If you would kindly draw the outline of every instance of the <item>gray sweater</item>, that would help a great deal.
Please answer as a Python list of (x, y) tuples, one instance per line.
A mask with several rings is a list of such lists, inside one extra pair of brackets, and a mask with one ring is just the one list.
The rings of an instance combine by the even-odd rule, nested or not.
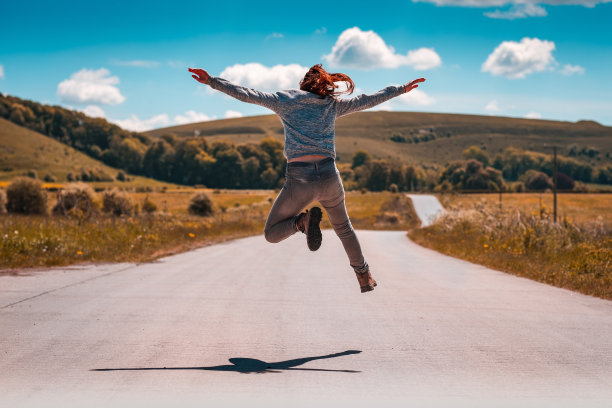
[(267, 108), (273, 111), (279, 116), (284, 127), (285, 138), (284, 151), (285, 157), (289, 160), (303, 156), (317, 154), (335, 158), (334, 132), (336, 118), (375, 106), (404, 93), (404, 86), (390, 86), (372, 95), (361, 95), (348, 99), (335, 99), (331, 97), (323, 97), (310, 92), (299, 90), (288, 90), (271, 93), (264, 92), (240, 86), (218, 77), (211, 77), (207, 83), (213, 88), (244, 102), (256, 104)]

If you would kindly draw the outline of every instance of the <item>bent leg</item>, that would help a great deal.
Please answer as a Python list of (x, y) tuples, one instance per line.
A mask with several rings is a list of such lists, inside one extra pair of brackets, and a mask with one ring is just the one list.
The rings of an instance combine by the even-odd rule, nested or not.
[(330, 178), (323, 197), (320, 197), (319, 201), (326, 211), (335, 232), (342, 243), (351, 265), (356, 272), (361, 273), (367, 270), (368, 266), (364, 259), (360, 245), (347, 213), (345, 205), (345, 199), (344, 190), (340, 176), (338, 174), (337, 178)]
[(312, 190), (311, 186), (307, 183), (303, 183), (294, 181), (287, 181), (275, 201), (268, 216), (264, 230), (265, 239), (272, 243), (277, 243), (287, 238), (297, 232), (295, 222), (297, 216), (307, 205), (313, 201)]

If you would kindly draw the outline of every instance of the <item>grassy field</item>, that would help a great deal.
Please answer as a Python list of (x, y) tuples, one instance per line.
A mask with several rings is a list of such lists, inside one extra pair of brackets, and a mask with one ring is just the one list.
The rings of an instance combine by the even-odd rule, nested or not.
[[(73, 148), (44, 135), (14, 124), (0, 117), (0, 187), (6, 187), (9, 181), (29, 170), (35, 170), (41, 180), (47, 174), (53, 175), (59, 182), (56, 187), (60, 187), (66, 182), (68, 173), (80, 174), (83, 169), (98, 169), (115, 178), (120, 170), (106, 165)], [(124, 187), (139, 187), (160, 188), (164, 186), (173, 187), (174, 185), (143, 177), (129, 175), (130, 180), (118, 184)], [(104, 188), (117, 185), (113, 182), (97, 182), (92, 184), (96, 188)]]
[[(603, 223), (606, 229), (612, 230), (612, 194), (579, 194), (566, 193), (557, 195), (557, 212), (559, 221), (565, 220), (580, 225), (590, 225), (598, 223)], [(502, 208), (522, 211), (528, 214), (537, 215), (541, 212), (552, 213), (553, 209), (553, 197), (551, 193), (514, 193), (510, 194), (503, 194), (501, 204)], [(492, 208), (500, 207), (500, 199), (498, 194), (457, 194), (438, 196), (445, 208), (453, 210), (470, 209), (482, 204)]]
[[(611, 162), (612, 146), (612, 128), (588, 121), (574, 123), (566, 122), (486, 116), (409, 112), (359, 112), (342, 118), (336, 122), (336, 149), (340, 162), (350, 162), (355, 152), (362, 148), (378, 158), (398, 158), (405, 162), (434, 166), (440, 166), (453, 160), (462, 159), (462, 151), (472, 145), (484, 147), (491, 156), (509, 146), (551, 154), (553, 145), (560, 146), (559, 153), (566, 156), (571, 146), (594, 147), (601, 152), (596, 158), (579, 157), (595, 166)], [(154, 130), (146, 133), (155, 136), (172, 133), (182, 136), (201, 136), (210, 141), (225, 139), (236, 143), (257, 142), (266, 137), (273, 137), (283, 141), (282, 124), (275, 115), (267, 115), (197, 123)], [(391, 140), (392, 135), (407, 136), (434, 134), (433, 140), (416, 144), (398, 143)]]
[[(141, 262), (234, 238), (262, 234), (267, 215), (276, 195), (275, 191), (255, 190), (250, 191), (220, 190), (205, 190), (214, 202), (215, 212), (211, 217), (200, 217), (189, 214), (187, 210), (192, 195), (201, 190), (182, 188), (159, 192), (130, 194), (141, 206), (146, 197), (157, 205), (158, 211), (152, 214), (140, 214), (130, 217), (114, 217), (102, 214), (86, 219), (57, 216), (31, 216), (0, 214), (0, 269), (6, 274), (25, 273), (21, 268), (93, 262), (117, 262), (122, 261)], [(347, 193), (347, 206), (353, 225), (357, 228), (405, 230), (418, 224), (411, 202), (403, 195), (383, 192), (379, 193)], [(324, 215), (323, 228), (331, 226)], [(49, 208), (55, 204), (55, 199), (49, 199)]]
[(499, 208), (498, 195), (480, 195), (442, 196), (441, 200), (449, 212), (431, 227), (410, 231), (409, 236), (418, 243), (443, 253), (514, 274), (583, 293), (612, 300), (612, 216), (609, 210), (612, 204), (612, 195), (565, 194), (559, 197), (559, 208), (564, 208), (558, 223), (552, 221), (550, 195), (526, 194), (503, 195), (503, 206)]

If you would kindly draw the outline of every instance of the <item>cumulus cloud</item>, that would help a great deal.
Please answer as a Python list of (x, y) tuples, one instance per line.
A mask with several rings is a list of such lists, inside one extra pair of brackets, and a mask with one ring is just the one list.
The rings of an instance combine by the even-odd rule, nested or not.
[(402, 66), (410, 66), (417, 70), (425, 70), (441, 66), (441, 57), (431, 48), (421, 48), (409, 51), (406, 55), (396, 54), (394, 48), (386, 44), (382, 38), (372, 30), (364, 31), (357, 27), (352, 27), (341, 33), (332, 49), (330, 54), (322, 56), (331, 66), (361, 69), (388, 68), (396, 68)]
[(116, 85), (120, 84), (118, 76), (110, 76), (110, 72), (105, 68), (101, 68), (97, 70), (89, 70), (84, 68), (72, 74), (69, 79), (64, 80), (58, 84), (57, 93), (62, 101), (70, 103), (78, 103), (83, 104), (87, 103), (110, 104), (119, 104), (125, 101), (125, 97), (120, 92)]
[(246, 64), (236, 64), (226, 68), (221, 72), (220, 77), (245, 86), (255, 88), (259, 90), (276, 91), (283, 89), (298, 88), (300, 81), (309, 69), (298, 64), (280, 65), (276, 65), (272, 67), (267, 67), (259, 63), (248, 63)]
[(115, 65), (122, 66), (138, 67), (145, 68), (152, 68), (157, 67), (161, 64), (160, 63), (156, 61), (144, 60), (131, 60), (127, 61), (115, 60), (114, 63)]
[(482, 72), (489, 72), (493, 75), (498, 76), (504, 76), (512, 79), (525, 78), (525, 76), (534, 72), (540, 72), (550, 68), (555, 62), (551, 52), (556, 48), (554, 42), (532, 38), (523, 38), (520, 42), (508, 41), (502, 42), (488, 57), (482, 66)]
[(104, 111), (99, 107), (95, 105), (89, 105), (80, 111), (90, 117), (99, 118), (105, 118), (106, 116)]
[(546, 11), (541, 5), (557, 6), (568, 5), (578, 5), (586, 7), (594, 7), (598, 4), (611, 2), (612, 0), (413, 0), (413, 2), (421, 2), (432, 3), (438, 6), (446, 6), (484, 8), (503, 7), (509, 7), (504, 10), (497, 9), (491, 12), (485, 12), (484, 15), (491, 18), (514, 19), (532, 17), (543, 17), (547, 15)]
[(4, 74), (4, 69), (3, 65), (0, 64), (0, 79), (4, 79), (5, 75)]
[(381, 110), (392, 110), (397, 107), (416, 106), (427, 106), (432, 105), (436, 102), (434, 98), (428, 95), (423, 91), (419, 89), (414, 89), (409, 92), (403, 94), (398, 97), (392, 99), (380, 105), (374, 109)]
[(542, 117), (541, 113), (533, 111), (531, 111), (525, 115), (525, 118), (530, 119), (541, 119)]
[(239, 118), (245, 116), (240, 112), (232, 110), (227, 110), (224, 117), (227, 119), (232, 118)]
[(139, 132), (145, 131), (160, 127), (169, 126), (171, 123), (168, 115), (164, 113), (152, 117), (148, 119), (139, 119), (136, 115), (132, 114), (128, 118), (121, 120), (110, 120), (114, 123), (123, 128), (127, 130)]
[(203, 113), (197, 112), (193, 110), (188, 110), (182, 115), (176, 115), (174, 118), (174, 122), (179, 125), (198, 122), (208, 121), (213, 119), (207, 115)]
[(500, 106), (499, 108), (498, 103), (496, 100), (492, 100), (486, 105), (484, 109), (490, 114), (493, 115), (493, 114), (501, 111)]
[(567, 76), (575, 74), (579, 74), (580, 75), (584, 74), (585, 70), (584, 68), (578, 65), (574, 65), (566, 64), (563, 68), (561, 72), (562, 74)]

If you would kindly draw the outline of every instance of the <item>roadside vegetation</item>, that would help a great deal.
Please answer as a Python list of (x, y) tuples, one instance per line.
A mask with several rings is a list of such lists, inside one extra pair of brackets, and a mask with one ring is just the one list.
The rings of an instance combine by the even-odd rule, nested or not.
[[(12, 182), (5, 191), (0, 188), (0, 269), (4, 273), (19, 274), (20, 270), (15, 268), (63, 265), (92, 262), (145, 262), (163, 256), (240, 237), (262, 234), (266, 218), (276, 194), (275, 190), (221, 190), (182, 188), (153, 192), (124, 191), (114, 188), (97, 193), (86, 183), (72, 183), (57, 193), (47, 194), (40, 182), (29, 178), (21, 178)], [(356, 228), (405, 230), (418, 224), (411, 202), (402, 195), (390, 192), (371, 193), (351, 192), (347, 194), (347, 207)], [(324, 216), (323, 228), (331, 228), (328, 219)]]
[(486, 197), (458, 196), (443, 196), (441, 200), (449, 212), (430, 227), (410, 231), (409, 236), (418, 243), (446, 254), (514, 274), (556, 286), (607, 299), (612, 299), (612, 224), (608, 209), (612, 207), (612, 195), (568, 196), (560, 195), (560, 201), (564, 202), (557, 224), (553, 222), (552, 210), (548, 202), (540, 204), (538, 194), (504, 195), (501, 209), (494, 195)]

